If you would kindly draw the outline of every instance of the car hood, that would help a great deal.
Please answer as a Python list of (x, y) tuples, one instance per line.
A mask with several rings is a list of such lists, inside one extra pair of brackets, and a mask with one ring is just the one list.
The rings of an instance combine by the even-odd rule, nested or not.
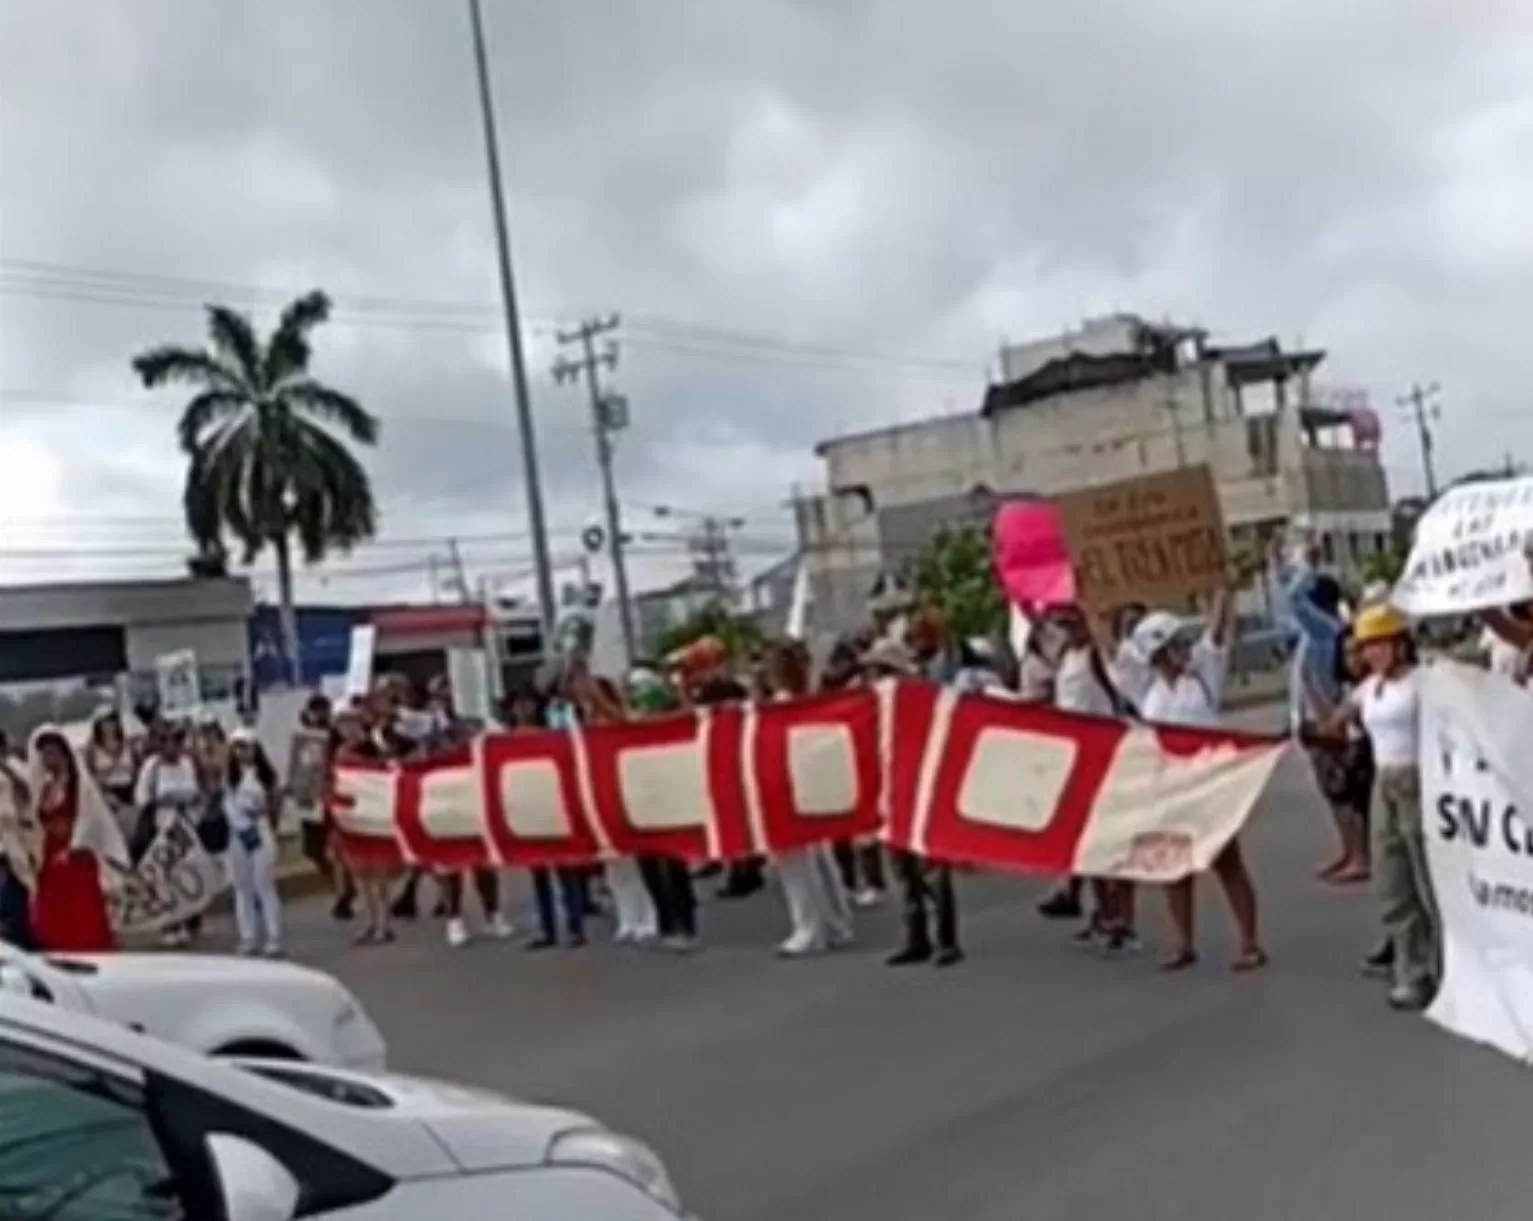
[(571, 1130), (603, 1128), (595, 1119), (578, 1112), (521, 1101), (486, 1090), (401, 1074), (335, 1069), (316, 1065), (242, 1058), (236, 1062), (263, 1077), (330, 1098), (353, 1114), (365, 1113), (383, 1121), (414, 1122), (426, 1127), (464, 1172), (472, 1173), (544, 1164), (554, 1138)]
[(185, 954), (120, 952), (108, 954), (75, 954), (47, 955), (44, 960), (55, 969), (87, 982), (91, 980), (167, 983), (184, 980), (206, 985), (235, 982), (246, 983), (302, 984), (336, 986), (326, 975), (292, 963), (214, 954)]

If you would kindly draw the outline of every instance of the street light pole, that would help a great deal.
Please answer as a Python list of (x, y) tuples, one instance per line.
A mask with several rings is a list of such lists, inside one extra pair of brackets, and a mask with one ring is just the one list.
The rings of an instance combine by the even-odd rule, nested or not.
[(557, 611), (528, 380), (512, 264), (507, 217), (480, 0), (469, 0), (469, 5), (493, 219), (497, 243), (498, 266), (523, 463), (523, 473), (536, 576), (540, 616), (545, 647), (549, 645)]

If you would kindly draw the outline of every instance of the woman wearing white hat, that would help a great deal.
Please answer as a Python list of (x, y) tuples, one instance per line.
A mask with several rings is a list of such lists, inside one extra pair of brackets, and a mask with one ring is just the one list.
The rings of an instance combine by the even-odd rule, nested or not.
[[(1161, 610), (1146, 615), (1133, 630), (1132, 639), (1137, 652), (1150, 667), (1152, 677), (1140, 703), (1140, 712), (1147, 723), (1217, 729), (1220, 725), (1232, 614), (1232, 600), (1227, 590), (1216, 596), (1204, 633), (1189, 645), (1184, 620)], [(1237, 840), (1232, 838), (1213, 860), (1212, 869), (1224, 891), (1238, 930), (1239, 951), (1232, 968), (1238, 971), (1253, 971), (1266, 965), (1269, 959), (1259, 943), (1257, 898)], [(1167, 892), (1177, 945), (1161, 962), (1163, 970), (1182, 970), (1198, 962), (1194, 941), (1195, 877), (1188, 877), (1169, 885)]]

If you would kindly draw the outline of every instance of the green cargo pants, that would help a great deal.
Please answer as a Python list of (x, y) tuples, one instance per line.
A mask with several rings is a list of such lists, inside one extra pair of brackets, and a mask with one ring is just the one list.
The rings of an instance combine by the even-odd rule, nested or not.
[(1394, 947), (1394, 981), (1397, 988), (1408, 988), (1420, 994), (1431, 994), (1440, 976), (1441, 949), (1438, 916), (1427, 864), (1421, 802), (1420, 774), (1415, 768), (1380, 768), (1377, 778), (1371, 828), (1373, 881), (1384, 925)]

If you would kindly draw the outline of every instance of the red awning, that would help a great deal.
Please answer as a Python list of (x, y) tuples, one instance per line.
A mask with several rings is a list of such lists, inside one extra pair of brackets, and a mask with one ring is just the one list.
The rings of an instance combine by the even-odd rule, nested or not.
[(433, 606), (381, 608), (372, 612), (371, 621), (380, 636), (393, 637), (404, 635), (431, 635), (482, 631), (486, 622), (486, 608), (476, 605), (462, 606)]

